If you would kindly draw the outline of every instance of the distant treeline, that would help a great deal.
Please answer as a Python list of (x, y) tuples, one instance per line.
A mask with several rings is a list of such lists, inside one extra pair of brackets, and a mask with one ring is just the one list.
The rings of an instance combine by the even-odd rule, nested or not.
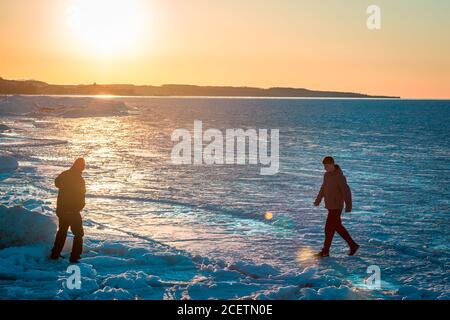
[(376, 96), (372, 96), (364, 94), (345, 92), (317, 91), (300, 88), (288, 88), (278, 87), (266, 89), (253, 87), (208, 86), (184, 85), (179, 85), (171, 84), (159, 86), (141, 85), (117, 84), (103, 85), (105, 84), (75, 85), (55, 85), (33, 80), (7, 80), (0, 77), (0, 94), (28, 94), (51, 95), (109, 95), (132, 96), (219, 96), (242, 97), (313, 97), (336, 98), (397, 98), (399, 97)]

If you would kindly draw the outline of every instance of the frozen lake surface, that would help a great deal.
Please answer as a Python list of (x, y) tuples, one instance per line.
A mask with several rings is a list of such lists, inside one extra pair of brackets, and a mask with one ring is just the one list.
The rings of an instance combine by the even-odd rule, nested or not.
[[(64, 262), (51, 264), (41, 257), (47, 246), (29, 244), (0, 250), (0, 296), (18, 298), (148, 298), (284, 298), (288, 299), (317, 298), (389, 298), (450, 299), (449, 248), (450, 164), (450, 101), (181, 98), (148, 98), (84, 99), (40, 97), (38, 103), (27, 98), (10, 97), (7, 105), (0, 101), (0, 122), (5, 126), (0, 135), (0, 153), (18, 159), (19, 169), (0, 172), (0, 203), (8, 207), (19, 205), (52, 218), (57, 194), (52, 180), (77, 157), (84, 156), (87, 162), (85, 176), (88, 192), (86, 209), (84, 213), (87, 245), (83, 262), (88, 289), (77, 294), (60, 291)], [(170, 161), (172, 131), (179, 128), (193, 129), (194, 120), (202, 120), (204, 129), (259, 128), (280, 130), (280, 172), (273, 176), (261, 176), (258, 165), (175, 166)], [(316, 261), (311, 254), (321, 249), (326, 210), (312, 206), (323, 176), (322, 156), (332, 154), (347, 176), (354, 197), (353, 212), (343, 216), (344, 223), (361, 248), (356, 257), (348, 257), (344, 241), (336, 235), (330, 258)], [(363, 281), (370, 265), (380, 266), (382, 290), (368, 290)], [(46, 282), (43, 291), (36, 287), (36, 281)], [(273, 213), (273, 220), (264, 219), (267, 211)], [(40, 278), (40, 268), (49, 272)]]

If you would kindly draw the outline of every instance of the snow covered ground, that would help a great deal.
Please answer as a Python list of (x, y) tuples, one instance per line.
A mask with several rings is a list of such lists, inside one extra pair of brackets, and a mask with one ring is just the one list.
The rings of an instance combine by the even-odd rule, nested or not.
[[(3, 299), (237, 299), (363, 299), (384, 297), (395, 298), (436, 298), (435, 293), (425, 290), (419, 290), (411, 286), (402, 286), (395, 290), (374, 294), (366, 289), (354, 287), (351, 282), (343, 280), (331, 270), (321, 270), (315, 266), (307, 266), (295, 273), (283, 272), (267, 264), (260, 265), (241, 262), (229, 263), (219, 259), (211, 259), (175, 249), (149, 239), (142, 240), (125, 236), (119, 232), (99, 232), (92, 221), (88, 221), (84, 257), (80, 265), (81, 277), (81, 289), (69, 289), (66, 284), (70, 273), (66, 272), (69, 265), (67, 260), (51, 261), (47, 259), (56, 225), (52, 217), (18, 207), (8, 208), (1, 206), (0, 210), (1, 234), (0, 251), (0, 294)], [(71, 239), (69, 237), (65, 249), (66, 253), (70, 251)], [(448, 299), (448, 296), (442, 295), (437, 298)]]
[[(171, 99), (143, 98), (113, 99), (33, 97), (16, 96), (0, 102), (1, 127), (0, 138), (0, 237), (0, 297), (4, 299), (375, 299), (450, 299), (448, 206), (449, 202), (448, 131), (446, 121), (450, 106), (411, 105), (383, 105), (379, 102), (206, 99)], [(204, 120), (210, 127), (225, 128), (245, 127), (280, 128), (282, 158), (280, 175), (272, 177), (260, 177), (254, 167), (174, 167), (168, 161), (171, 146), (170, 133), (175, 128), (191, 128), (194, 119)], [(88, 166), (85, 175), (88, 187), (87, 207), (84, 212), (85, 228), (85, 250), (81, 264), (82, 289), (68, 289), (66, 285), (68, 260), (51, 261), (47, 259), (56, 228), (54, 210), (56, 191), (53, 186), (53, 178), (79, 156), (85, 156)], [(347, 257), (342, 241), (336, 236), (331, 258), (317, 261), (311, 255), (321, 247), (324, 210), (312, 208), (312, 202), (321, 178), (320, 159), (326, 153), (333, 153), (341, 161), (355, 195), (355, 212), (344, 217), (345, 223), (363, 247), (356, 257)], [(381, 290), (371, 290), (364, 281), (371, 264), (381, 268)], [(311, 106), (316, 111), (332, 107), (334, 117), (311, 115)], [(341, 128), (333, 120), (337, 113), (347, 126)], [(69, 237), (63, 254), (68, 256), (72, 241)], [(424, 108), (428, 118), (414, 122)], [(269, 221), (263, 218), (266, 211), (271, 211), (275, 217)], [(339, 145), (327, 137), (333, 134), (340, 136)], [(362, 105), (366, 108), (364, 115), (353, 111)], [(367, 124), (366, 116), (377, 123)]]

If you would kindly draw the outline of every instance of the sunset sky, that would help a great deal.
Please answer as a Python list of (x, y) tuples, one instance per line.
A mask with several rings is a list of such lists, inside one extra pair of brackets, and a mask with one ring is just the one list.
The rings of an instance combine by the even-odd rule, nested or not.
[[(316, 1), (284, 0), (27, 0), (0, 0), (0, 76), (7, 79), (36, 79), (57, 84), (102, 83), (126, 83), (159, 85), (164, 83), (271, 87), (276, 86), (305, 87), (311, 89), (345, 91), (423, 98), (450, 98), (450, 1), (446, 0), (322, 0)], [(366, 26), (366, 8), (372, 4), (380, 5), (382, 12), (382, 30), (370, 31)]]

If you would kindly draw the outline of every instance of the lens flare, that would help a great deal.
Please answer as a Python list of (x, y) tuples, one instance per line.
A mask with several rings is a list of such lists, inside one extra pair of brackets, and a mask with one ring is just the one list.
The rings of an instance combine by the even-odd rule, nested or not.
[(308, 247), (303, 247), (305, 248), (301, 248), (297, 251), (297, 255), (296, 259), (297, 263), (298, 263), (303, 266), (316, 264), (315, 253), (312, 249)]
[(266, 214), (264, 215), (266, 220), (272, 220), (273, 218), (273, 213), (268, 211), (269, 212), (264, 213)]

